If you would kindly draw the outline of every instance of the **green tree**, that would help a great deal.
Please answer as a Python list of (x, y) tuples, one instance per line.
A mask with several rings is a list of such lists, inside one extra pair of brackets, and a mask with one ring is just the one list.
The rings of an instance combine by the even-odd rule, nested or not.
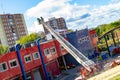
[(24, 44), (34, 41), (39, 38), (40, 38), (39, 34), (35, 33), (33, 33), (27, 36), (24, 36), (20, 39), (17, 41), (17, 43)]
[(98, 26), (100, 27), (96, 27), (95, 29), (98, 36), (100, 36), (104, 34), (110, 30), (116, 27), (120, 26), (120, 20), (117, 21), (113, 22), (112, 22), (108, 24), (103, 24)]
[(100, 36), (100, 29), (101, 28), (97, 27), (95, 29), (98, 36)]
[(120, 24), (120, 20), (118, 20), (118, 21), (110, 23), (109, 25), (113, 28), (119, 26)]
[(0, 55), (3, 54), (5, 54), (7, 52), (8, 48), (9, 47), (0, 45)]
[(29, 41), (33, 41), (37, 39), (39, 36), (40, 35), (36, 34), (33, 33), (29, 35), (28, 39)]

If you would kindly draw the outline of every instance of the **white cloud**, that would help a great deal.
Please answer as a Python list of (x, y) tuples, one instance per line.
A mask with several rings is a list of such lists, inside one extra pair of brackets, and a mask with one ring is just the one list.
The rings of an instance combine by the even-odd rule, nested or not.
[[(45, 0), (41, 2), (36, 6), (32, 8), (27, 11), (27, 15), (31, 17), (36, 17), (43, 16), (45, 18), (51, 18), (49, 17), (54, 16), (54, 14), (58, 13), (58, 11), (60, 15), (61, 14), (63, 13), (60, 11), (65, 5), (66, 7), (66, 2), (69, 2), (69, 0), (56, 0), (58, 1), (52, 0)], [(54, 12), (53, 13), (53, 11), (54, 11)], [(60, 14), (60, 12), (61, 12), (61, 13)], [(37, 13), (37, 14), (36, 15), (36, 13)]]
[(43, 28), (43, 26), (38, 24), (38, 22), (36, 20), (33, 24), (33, 26), (32, 24), (30, 28), (29, 26), (28, 32), (29, 30), (29, 34), (35, 32), (44, 31)]
[(119, 0), (111, 0), (111, 3), (115, 3), (119, 2)]
[[(89, 27), (93, 27), (98, 25), (108, 23), (112, 21), (118, 20), (120, 16), (120, 2), (117, 0), (112, 0), (110, 1), (112, 2), (107, 5), (99, 6), (95, 5), (97, 6), (91, 5), (85, 5), (81, 6), (76, 3), (70, 4), (71, 0), (43, 0), (43, 1), (39, 3), (39, 4), (32, 8), (28, 10), (27, 9), (26, 15), (29, 17), (39, 17), (41, 16), (45, 18), (46, 21), (48, 18), (55, 17), (64, 17), (66, 21), (67, 25), (68, 28), (79, 29), (83, 28), (87, 26)], [(37, 28), (39, 27), (36, 27), (37, 31), (38, 30)]]
[(118, 20), (120, 16), (120, 1), (119, 3), (113, 4), (113, 3), (108, 5), (102, 6), (91, 11), (91, 14), (89, 22), (90, 23), (94, 24), (92, 23), (93, 21), (95, 25), (98, 25), (108, 23), (112, 21)]

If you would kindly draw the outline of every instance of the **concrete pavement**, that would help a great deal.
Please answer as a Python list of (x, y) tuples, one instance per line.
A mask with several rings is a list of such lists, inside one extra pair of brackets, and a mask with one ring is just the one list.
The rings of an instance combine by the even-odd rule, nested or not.
[(102, 72), (102, 73), (92, 77), (87, 80), (108, 80), (113, 77), (119, 74), (120, 74), (120, 65), (118, 66), (117, 66), (104, 72)]
[(80, 72), (78, 70), (79, 66), (76, 67), (71, 69), (66, 70), (68, 71), (63, 71), (58, 77), (53, 79), (54, 80), (74, 80), (78, 77), (80, 76)]

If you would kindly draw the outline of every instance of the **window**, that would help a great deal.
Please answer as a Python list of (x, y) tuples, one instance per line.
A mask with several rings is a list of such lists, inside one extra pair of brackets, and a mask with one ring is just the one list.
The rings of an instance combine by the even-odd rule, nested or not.
[(26, 63), (33, 61), (32, 60), (31, 55), (26, 55), (24, 58)]
[(9, 61), (10, 68), (13, 68), (18, 66), (17, 60), (15, 59)]
[(6, 71), (7, 69), (7, 63), (5, 62), (1, 63), (0, 64), (0, 72)]
[(89, 40), (89, 36), (87, 36), (87, 40)]
[(32, 54), (34, 55), (33, 56), (34, 60), (41, 58), (40, 57), (38, 52), (36, 52)]
[(51, 49), (50, 47), (51, 53), (56, 53), (56, 48), (55, 47), (51, 47)]
[(13, 18), (13, 16), (11, 15), (7, 16), (10, 18)]
[(82, 43), (82, 39), (80, 37), (79, 42), (80, 43)]
[(44, 52), (46, 56), (50, 54), (49, 48), (48, 48), (44, 50)]
[(32, 80), (31, 73), (27, 73), (26, 76), (27, 80)]
[(9, 22), (10, 26), (14, 25), (13, 24), (13, 22)]
[(80, 43), (87, 41), (89, 41), (89, 37), (87, 36), (85, 36), (81, 38), (77, 41)]

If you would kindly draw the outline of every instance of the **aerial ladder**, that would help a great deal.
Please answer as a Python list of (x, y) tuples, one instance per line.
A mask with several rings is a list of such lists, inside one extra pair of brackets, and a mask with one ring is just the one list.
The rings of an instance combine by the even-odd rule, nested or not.
[(51, 33), (62, 46), (75, 58), (78, 62), (79, 63), (89, 71), (91, 71), (91, 70), (90, 66), (96, 64), (91, 60), (90, 60), (85, 56), (71, 44), (59, 34), (52, 29), (51, 26), (47, 25), (44, 21), (42, 17), (38, 18), (37, 19), (40, 25), (41, 23), (43, 26), (44, 27)]

